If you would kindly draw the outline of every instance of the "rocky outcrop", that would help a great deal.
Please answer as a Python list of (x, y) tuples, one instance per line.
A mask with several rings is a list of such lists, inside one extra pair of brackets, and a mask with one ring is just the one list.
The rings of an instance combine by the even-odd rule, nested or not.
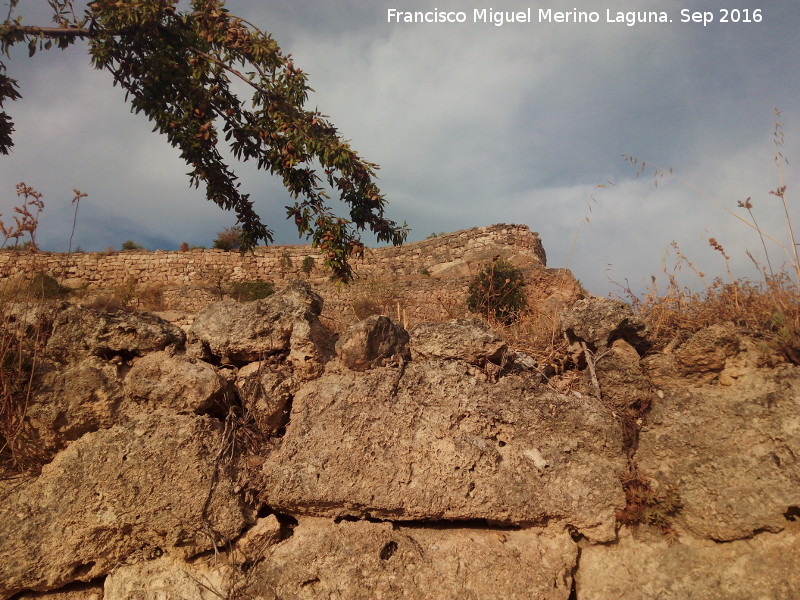
[(472, 374), (467, 362), (457, 361), (413, 361), (404, 368), (378, 368), (359, 374), (330, 367), (322, 377), (302, 387), (293, 399), (291, 422), (278, 450), (266, 457), (260, 484), (263, 500), (280, 511), (298, 514), (402, 520), (480, 520), (508, 525), (525, 525), (561, 522), (600, 542), (614, 539), (615, 513), (625, 505), (618, 477), (625, 466), (620, 428), (604, 406), (594, 399), (559, 396), (527, 377), (508, 376), (493, 384), (480, 374)]
[(458, 359), (474, 365), (482, 366), (489, 362), (500, 364), (507, 349), (505, 341), (490, 328), (485, 322), (478, 319), (459, 319), (442, 323), (419, 323), (410, 329), (412, 356), (415, 360), (434, 359)]
[(349, 368), (356, 371), (363, 371), (392, 361), (396, 362), (410, 359), (410, 353), (408, 349), (409, 335), (407, 331), (383, 315), (374, 315), (352, 326), (342, 334), (336, 344), (336, 351), (341, 361)]
[(662, 380), (664, 398), (655, 403), (648, 417), (648, 424), (641, 433), (637, 456), (641, 467), (661, 487), (673, 486), (680, 491), (683, 504), (680, 521), (693, 535), (720, 541), (748, 538), (760, 531), (780, 532), (800, 505), (800, 380), (797, 367), (785, 366), (777, 369), (752, 370), (732, 386), (711, 385), (690, 387), (673, 378), (671, 386)]
[(572, 573), (577, 557), (577, 548), (565, 531), (557, 526), (518, 530), (466, 527), (409, 527), (363, 521), (353, 522), (311, 518), (301, 520), (290, 539), (271, 548), (263, 561), (254, 566), (247, 582), (240, 589), (247, 596), (266, 600), (321, 599), (345, 597), (354, 600), (381, 598), (419, 598), (448, 600), (454, 598), (487, 598), (565, 600), (570, 596)]
[(179, 414), (204, 414), (225, 412), (225, 404), (233, 401), (225, 398), (229, 383), (216, 368), (209, 364), (181, 354), (177, 355), (167, 352), (153, 352), (136, 361), (125, 379), (125, 388), (128, 394), (137, 404), (137, 410), (146, 409), (152, 410), (157, 409), (166, 410)]
[(185, 334), (179, 328), (160, 318), (147, 313), (105, 312), (75, 307), (71, 307), (60, 313), (53, 324), (53, 331), (48, 342), (48, 353), (59, 360), (66, 361), (78, 357), (89, 355), (97, 356), (109, 360), (115, 357), (126, 359), (171, 347), (184, 346)]
[(234, 491), (233, 481), (220, 457), (229, 441), (224, 438), (221, 424), (206, 417), (157, 414), (82, 436), (57, 455), (35, 480), (11, 488), (0, 505), (0, 597), (7, 598), (20, 590), (51, 590), (72, 581), (90, 581), (124, 562), (148, 560), (166, 553), (181, 557), (191, 556), (237, 537), (250, 518), (248, 511)]
[(304, 282), (297, 281), (278, 293), (265, 299), (252, 302), (240, 303), (230, 300), (212, 304), (199, 313), (188, 334), (188, 341), (195, 355), (228, 364), (239, 366), (277, 355), (285, 355), (289, 363), (299, 369), (312, 368), (325, 362), (332, 354), (332, 339), (330, 334), (320, 322), (318, 317), (322, 309), (322, 299)]
[[(756, 341), (722, 325), (677, 339), (658, 354), (643, 341), (644, 329), (624, 304), (585, 298), (563, 317), (577, 370), (545, 382), (538, 366), (478, 320), (417, 324), (408, 331), (385, 316), (370, 318), (336, 336), (320, 324), (321, 300), (304, 284), (295, 284), (267, 299), (243, 305), (216, 303), (196, 320), (185, 344), (182, 332), (151, 315), (85, 311), (60, 305), (49, 312), (25, 311), (16, 317), (16, 335), (33, 328), (51, 336), (33, 371), (35, 385), (22, 414), (21, 438), (41, 446), (41, 472), (0, 482), (0, 599), (119, 600), (130, 598), (412, 598), (514, 598), (558, 600), (597, 598), (792, 598), (800, 593), (797, 575), (800, 513), (799, 367), (765, 361)], [(652, 516), (667, 489), (679, 497), (680, 510), (647, 525), (620, 525), (635, 502), (645, 503)], [(648, 485), (627, 496), (622, 484), (635, 477)]]
[(739, 600), (766, 599), (776, 600), (797, 597), (800, 585), (800, 543), (796, 527), (794, 533), (763, 534), (751, 539), (722, 544), (706, 539), (682, 536), (677, 543), (671, 543), (658, 533), (625, 529), (621, 531), (618, 543), (609, 546), (581, 545), (580, 565), (576, 572), (576, 597), (581, 600), (606, 600), (610, 598), (636, 598), (674, 600)]

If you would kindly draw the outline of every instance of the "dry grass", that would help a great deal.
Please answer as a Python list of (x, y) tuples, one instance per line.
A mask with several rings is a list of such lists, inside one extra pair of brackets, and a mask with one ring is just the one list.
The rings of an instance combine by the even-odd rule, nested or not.
[[(773, 140), (778, 187), (768, 193), (779, 200), (786, 227), (786, 243), (761, 227), (757, 222), (751, 197), (737, 203), (737, 207), (746, 210), (748, 219), (674, 174), (672, 169), (655, 168), (655, 183), (667, 176), (674, 178), (719, 207), (758, 234), (767, 264), (761, 264), (748, 250), (747, 255), (763, 275), (763, 281), (758, 282), (735, 277), (726, 249), (713, 237), (708, 240), (709, 245), (724, 258), (727, 278), (718, 277), (709, 283), (706, 277), (681, 251), (677, 243), (671, 243), (677, 262), (670, 273), (664, 265), (663, 274), (667, 283), (662, 287), (655, 275), (642, 296), (635, 295), (627, 284), (621, 286), (623, 296), (644, 319), (656, 344), (663, 344), (685, 332), (693, 332), (715, 324), (730, 323), (747, 333), (760, 337), (787, 360), (800, 365), (800, 262), (783, 171), (784, 165), (788, 163), (783, 153), (784, 135), (780, 121), (780, 111), (775, 109)], [(702, 284), (703, 289), (698, 292), (681, 283), (680, 270), (688, 268)], [(782, 270), (774, 270), (767, 243), (773, 249), (777, 248), (785, 257)], [(645, 162), (633, 157), (625, 157), (638, 170), (637, 175), (645, 169)]]
[(695, 271), (704, 284), (702, 291), (695, 291), (680, 283), (677, 273), (682, 265), (694, 266), (673, 244), (679, 259), (672, 273), (664, 272), (667, 282), (663, 288), (659, 286), (659, 278), (653, 277), (644, 294), (640, 296), (633, 293), (628, 286), (622, 286), (625, 298), (648, 325), (650, 338), (657, 350), (685, 332), (694, 332), (715, 324), (730, 323), (744, 332), (761, 338), (786, 359), (795, 364), (800, 364), (800, 289), (785, 270), (772, 275), (766, 274), (763, 282), (754, 282), (743, 278), (735, 279), (730, 272), (728, 283), (719, 277), (707, 284), (702, 273)]

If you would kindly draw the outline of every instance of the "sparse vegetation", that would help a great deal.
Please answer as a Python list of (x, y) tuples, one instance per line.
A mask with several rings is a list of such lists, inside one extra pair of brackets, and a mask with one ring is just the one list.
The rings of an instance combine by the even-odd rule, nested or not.
[(315, 259), (311, 256), (307, 256), (302, 260), (301, 271), (308, 276), (309, 276), (313, 270), (315, 263)]
[(243, 237), (244, 233), (241, 227), (237, 226), (232, 227), (225, 227), (222, 231), (218, 232), (217, 236), (213, 242), (213, 248), (229, 251), (239, 251), (242, 247), (244, 239)]
[(372, 279), (353, 284), (354, 293), (351, 306), (354, 316), (359, 321), (373, 315), (393, 315), (397, 302), (397, 289), (390, 281)]
[[(781, 243), (776, 236), (764, 230), (755, 219), (753, 197), (737, 202), (737, 206), (747, 211), (749, 219), (741, 216), (712, 197), (705, 196), (758, 234), (765, 256), (766, 265), (762, 264), (748, 251), (747, 255), (762, 273), (763, 281), (757, 282), (735, 276), (727, 253), (721, 243), (713, 237), (708, 240), (710, 246), (722, 256), (727, 274), (727, 281), (720, 276), (709, 282), (705, 276), (681, 251), (676, 241), (671, 244), (676, 260), (670, 273), (665, 266), (662, 272), (668, 282), (661, 288), (659, 278), (653, 276), (644, 294), (638, 295), (632, 292), (629, 285), (621, 285), (622, 295), (646, 321), (656, 344), (665, 344), (683, 332), (693, 332), (716, 323), (730, 323), (753, 335), (760, 337), (775, 351), (794, 364), (800, 364), (800, 261), (798, 257), (793, 224), (788, 207), (787, 187), (783, 182), (783, 165), (787, 162), (782, 152), (784, 136), (779, 120), (780, 112), (776, 109), (776, 119), (773, 135), (778, 181), (778, 187), (768, 193), (780, 200), (787, 227), (787, 243)], [(678, 275), (683, 268), (688, 268), (702, 283), (703, 289), (697, 293), (681, 282)], [(788, 266), (776, 271), (771, 260), (767, 241), (781, 250), (786, 258)], [(655, 182), (669, 176), (679, 178), (671, 170), (655, 167)], [(646, 162), (627, 156), (628, 161), (642, 173)]]
[(125, 251), (131, 251), (142, 250), (146, 249), (142, 245), (132, 240), (127, 240), (121, 244), (120, 250)]
[(479, 314), (490, 320), (494, 319), (507, 326), (517, 320), (522, 310), (527, 306), (527, 302), (524, 291), (525, 281), (522, 272), (516, 267), (504, 259), (498, 259), (484, 266), (471, 282), (469, 288), (467, 303), (469, 310)]
[(274, 283), (263, 281), (245, 281), (243, 282), (231, 282), (228, 286), (228, 292), (231, 297), (238, 302), (247, 302), (265, 298), (271, 296), (275, 291)]
[[(4, 236), (0, 247), (6, 248), (10, 240), (14, 240), (11, 248), (18, 250), (37, 250), (35, 237), (39, 222), (39, 218), (44, 206), (43, 195), (21, 181), (16, 187), (16, 195), (23, 199), (20, 205), (13, 207), (14, 217), (14, 222), (6, 224), (0, 218), (0, 235)], [(30, 236), (28, 240), (20, 243), (20, 239), (26, 235)]]

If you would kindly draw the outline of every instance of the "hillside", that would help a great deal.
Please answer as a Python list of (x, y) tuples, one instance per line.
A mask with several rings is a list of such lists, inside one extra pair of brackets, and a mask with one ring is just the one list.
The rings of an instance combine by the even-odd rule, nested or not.
[[(677, 335), (668, 344), (656, 343), (643, 320), (622, 302), (585, 295), (567, 271), (548, 269), (539, 238), (523, 226), (500, 225), (450, 234), (399, 248), (375, 250), (358, 268), (363, 279), (350, 289), (337, 288), (315, 269), (301, 269), (309, 247), (272, 248), (250, 256), (218, 252), (3, 256), (0, 270), (10, 282), (42, 270), (70, 286), (87, 288), (63, 301), (4, 303), (2, 454), (0, 521), (0, 598), (104, 599), (483, 598), (584, 600), (613, 598), (782, 599), (800, 595), (800, 369), (751, 331), (722, 322)], [(468, 283), (483, 266), (503, 258), (524, 271), (530, 310), (525, 325), (491, 326), (465, 310)], [(126, 283), (132, 289), (128, 309), (150, 285), (161, 291), (156, 313), (105, 307)], [(277, 293), (250, 303), (227, 298), (230, 282), (270, 281)], [(548, 354), (530, 336), (551, 330)], [(215, 283), (206, 278), (211, 269), (228, 276)]]

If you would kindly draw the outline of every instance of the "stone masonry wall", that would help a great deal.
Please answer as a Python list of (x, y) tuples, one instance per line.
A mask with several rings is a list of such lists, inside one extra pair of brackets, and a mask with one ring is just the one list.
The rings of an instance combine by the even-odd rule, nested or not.
[[(356, 282), (347, 286), (338, 286), (330, 281), (319, 252), (309, 246), (298, 245), (263, 247), (248, 255), (214, 249), (179, 251), (131, 251), (108, 253), (26, 253), (0, 252), (0, 280), (27, 277), (43, 272), (72, 288), (84, 288), (84, 303), (120, 288), (157, 289), (162, 300), (162, 307), (191, 314), (221, 298), (228, 282), (268, 281), (280, 286), (294, 279), (306, 279), (325, 300), (324, 318), (329, 326), (338, 329), (376, 310), (406, 323), (454, 318), (465, 315), (469, 282), (484, 264), (496, 258), (505, 258), (528, 273), (538, 272), (542, 278), (547, 273), (545, 252), (539, 237), (525, 225), (497, 225), (459, 231), (403, 246), (367, 249), (363, 260), (355, 260)], [(555, 275), (551, 274), (546, 283), (537, 282), (536, 296), (549, 297)], [(313, 268), (307, 273), (301, 268), (306, 257), (314, 258)], [(191, 322), (192, 316), (173, 316), (175, 322), (185, 325)], [(159, 310), (145, 304), (144, 309)]]
[[(305, 275), (301, 269), (305, 257), (314, 257), (314, 267), (308, 276), (311, 280), (327, 278), (320, 254), (309, 246), (290, 245), (259, 248), (251, 256), (214, 249), (186, 251), (131, 251), (108, 253), (26, 253), (0, 252), (0, 280), (42, 272), (49, 274), (68, 286), (92, 289), (106, 289), (135, 280), (138, 285), (158, 284), (174, 288), (190, 285), (200, 285), (215, 281), (269, 281), (280, 284)], [(500, 256), (524, 267), (545, 266), (545, 253), (537, 233), (532, 232), (526, 225), (500, 225), (464, 230), (399, 247), (367, 249), (364, 259), (355, 262), (354, 267), (359, 277), (364, 279), (411, 276), (424, 272), (434, 276), (463, 276), (469, 274), (475, 264)]]

